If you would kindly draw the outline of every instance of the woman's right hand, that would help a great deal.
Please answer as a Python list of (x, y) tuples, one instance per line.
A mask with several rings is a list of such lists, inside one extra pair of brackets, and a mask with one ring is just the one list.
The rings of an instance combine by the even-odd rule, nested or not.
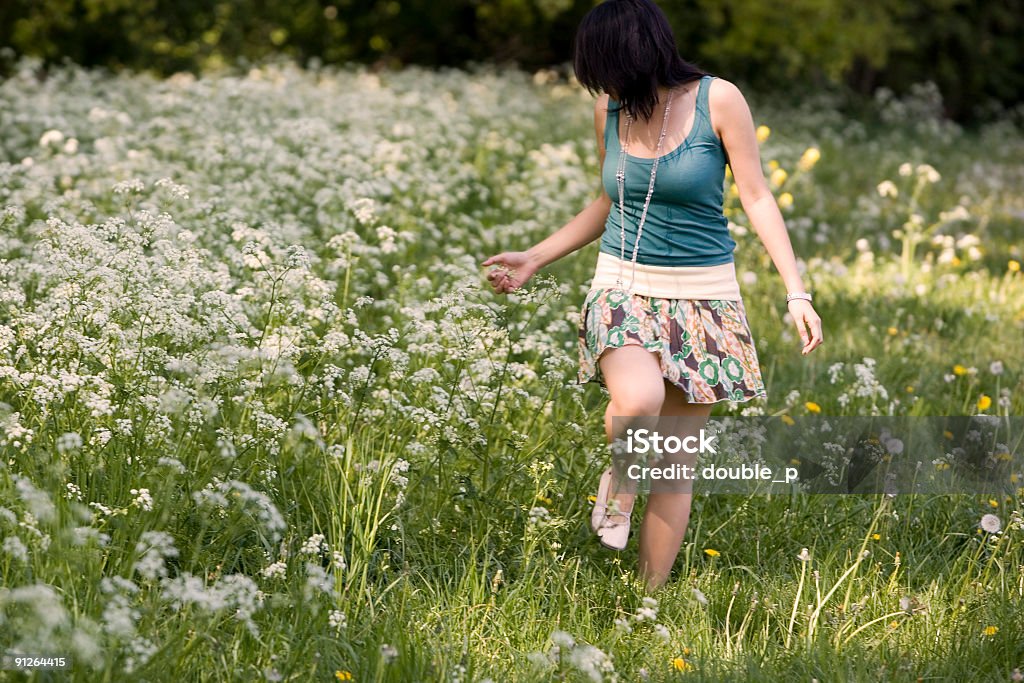
[(495, 291), (499, 293), (509, 293), (521, 287), (539, 268), (526, 251), (519, 252), (503, 252), (486, 259), (481, 265), (486, 266), (497, 266), (488, 272), (487, 277)]

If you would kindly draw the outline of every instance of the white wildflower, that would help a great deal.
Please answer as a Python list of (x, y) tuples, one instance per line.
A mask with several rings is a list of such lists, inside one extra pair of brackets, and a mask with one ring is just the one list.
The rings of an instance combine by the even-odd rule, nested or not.
[(1000, 518), (994, 514), (988, 513), (983, 515), (979, 523), (979, 527), (984, 531), (991, 534), (996, 534), (1001, 530), (1002, 526)]
[(76, 450), (82, 447), (83, 443), (82, 437), (77, 432), (66, 432), (57, 438), (55, 444), (58, 453), (66, 453), (70, 451)]
[(171, 195), (180, 199), (189, 199), (189, 191), (187, 187), (176, 183), (169, 178), (164, 177), (157, 180), (154, 184), (155, 187), (166, 188)]
[(137, 489), (130, 489), (130, 494), (135, 497), (132, 501), (132, 505), (140, 508), (145, 511), (151, 511), (153, 508), (153, 500), (149, 490), (145, 488)]
[(269, 579), (284, 578), (287, 570), (287, 564), (282, 561), (278, 561), (269, 565), (263, 569), (261, 571), (262, 576)]
[(300, 549), (300, 554), (318, 555), (322, 552), (326, 552), (330, 549), (323, 534), (317, 533), (309, 537), (304, 543)]
[(328, 617), (328, 621), (331, 628), (338, 630), (345, 628), (347, 625), (347, 616), (340, 610), (331, 610)]
[(28, 548), (19, 537), (11, 535), (5, 538), (2, 546), (3, 554), (8, 556), (19, 562), (24, 562), (28, 560)]
[(145, 186), (142, 180), (137, 178), (119, 182), (114, 185), (113, 190), (114, 194), (119, 194), (138, 193), (144, 191)]
[(883, 197), (897, 197), (899, 193), (895, 184), (889, 180), (883, 180), (876, 188), (879, 195)]
[(343, 570), (347, 568), (347, 563), (345, 557), (343, 553), (339, 551), (333, 551), (331, 562), (332, 566), (339, 570)]
[(43, 133), (39, 140), (39, 145), (42, 147), (57, 146), (64, 142), (65, 138), (64, 134), (60, 130), (54, 129), (49, 129)]
[(929, 164), (919, 164), (916, 169), (917, 174), (924, 177), (928, 183), (935, 183), (939, 181), (941, 177), (937, 170)]
[(150, 579), (166, 577), (168, 573), (165, 562), (166, 558), (178, 557), (178, 551), (175, 546), (171, 535), (162, 531), (144, 531), (135, 546), (135, 552), (139, 555), (139, 559), (133, 564), (133, 569), (145, 578)]
[(398, 655), (398, 650), (390, 644), (385, 643), (380, 646), (381, 656), (385, 664), (392, 662)]

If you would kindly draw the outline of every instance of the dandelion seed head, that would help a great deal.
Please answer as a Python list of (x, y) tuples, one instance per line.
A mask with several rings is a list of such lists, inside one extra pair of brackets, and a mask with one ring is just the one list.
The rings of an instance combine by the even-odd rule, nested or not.
[(978, 526), (984, 531), (991, 534), (996, 534), (1001, 530), (1002, 526), (1001, 519), (996, 515), (991, 513), (987, 513), (982, 516)]

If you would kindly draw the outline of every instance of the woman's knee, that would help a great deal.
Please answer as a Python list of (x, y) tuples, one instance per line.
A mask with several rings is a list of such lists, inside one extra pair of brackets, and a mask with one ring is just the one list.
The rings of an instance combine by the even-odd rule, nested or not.
[(606, 351), (600, 360), (601, 366), (610, 395), (609, 411), (612, 416), (631, 416), (658, 415), (665, 397), (665, 389), (663, 377), (658, 359), (654, 353), (639, 346), (630, 345)]
[(619, 395), (611, 395), (608, 411), (613, 416), (659, 416), (665, 396), (663, 385), (658, 384), (642, 389), (638, 388), (623, 392)]

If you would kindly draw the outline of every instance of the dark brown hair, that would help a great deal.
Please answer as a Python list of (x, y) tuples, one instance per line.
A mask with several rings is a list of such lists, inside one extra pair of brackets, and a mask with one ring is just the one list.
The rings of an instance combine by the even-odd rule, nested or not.
[(573, 65), (576, 78), (592, 95), (607, 91), (621, 106), (613, 111), (624, 109), (636, 119), (651, 120), (658, 97), (658, 86), (672, 87), (699, 79), (707, 73), (681, 57), (669, 22), (663, 11), (652, 0), (606, 0), (585, 14), (574, 37)]

